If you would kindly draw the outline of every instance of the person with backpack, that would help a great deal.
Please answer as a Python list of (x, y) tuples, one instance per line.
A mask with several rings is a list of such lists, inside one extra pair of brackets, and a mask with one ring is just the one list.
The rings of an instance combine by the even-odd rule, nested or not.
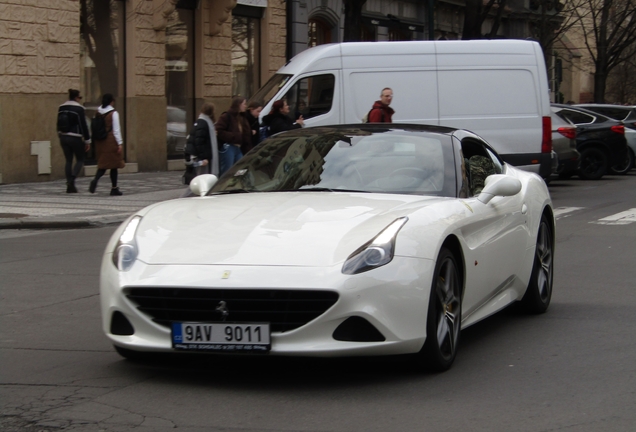
[(380, 100), (376, 101), (373, 106), (371, 110), (368, 114), (368, 123), (392, 123), (392, 116), (395, 111), (389, 106), (392, 101), (393, 95), (392, 89), (387, 87), (381, 91)]
[(123, 159), (123, 142), (118, 112), (114, 108), (115, 100), (112, 94), (107, 93), (102, 96), (102, 103), (91, 123), (91, 130), (95, 144), (96, 155), (97, 159), (97, 171), (94, 178), (90, 183), (89, 188), (90, 193), (95, 193), (98, 181), (105, 174), (106, 170), (110, 170), (110, 176), (112, 187), (110, 193), (111, 196), (121, 196), (122, 194), (117, 185), (118, 174), (117, 170), (125, 167), (125, 163)]
[(220, 173), (221, 175), (233, 166), (243, 155), (241, 151), (241, 147), (251, 145), (251, 129), (247, 120), (243, 114), (247, 108), (247, 103), (244, 97), (239, 96), (234, 98), (228, 111), (223, 113), (219, 118), (215, 125), (218, 139), (218, 147), (220, 162)]
[[(69, 99), (58, 107), (57, 128), (58, 135), (65, 159), (65, 175), (67, 182), (67, 186), (66, 193), (78, 193), (77, 189), (75, 185), (75, 180), (83, 167), (86, 153), (90, 150), (90, 146), (91, 140), (85, 114), (85, 110), (81, 103), (82, 97), (79, 90), (73, 89), (68, 89)], [(73, 167), (73, 157), (77, 160)]]
[(304, 120), (301, 114), (295, 122), (293, 119), (288, 116), (290, 112), (290, 108), (286, 100), (282, 99), (274, 102), (270, 111), (263, 119), (263, 124), (267, 131), (266, 135), (269, 136), (284, 131), (300, 128), (304, 126)]

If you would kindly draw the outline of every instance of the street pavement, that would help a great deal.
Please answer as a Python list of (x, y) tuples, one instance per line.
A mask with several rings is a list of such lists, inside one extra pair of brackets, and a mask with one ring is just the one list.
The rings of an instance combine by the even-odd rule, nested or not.
[(71, 194), (66, 193), (66, 180), (0, 185), (0, 229), (41, 229), (94, 227), (121, 223), (131, 214), (153, 203), (180, 197), (188, 189), (181, 182), (182, 171), (165, 171), (124, 174), (119, 173), (118, 184), (123, 196), (110, 196), (111, 185), (108, 171), (100, 180), (95, 193), (91, 194), (88, 190), (92, 177), (81, 177), (76, 180), (76, 186), (79, 192)]

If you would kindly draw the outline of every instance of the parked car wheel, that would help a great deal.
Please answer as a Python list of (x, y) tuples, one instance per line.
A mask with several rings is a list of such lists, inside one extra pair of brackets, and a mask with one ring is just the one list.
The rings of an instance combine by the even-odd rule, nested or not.
[(579, 177), (586, 180), (598, 180), (605, 174), (608, 168), (608, 158), (604, 151), (596, 147), (589, 147), (581, 151), (581, 164), (578, 173)]
[(526, 292), (521, 301), (524, 308), (527, 312), (536, 314), (543, 313), (547, 310), (551, 300), (553, 277), (553, 239), (551, 229), (545, 214), (541, 220), (538, 232), (534, 261), (530, 281)]
[(450, 368), (456, 356), (461, 324), (461, 281), (454, 255), (447, 249), (443, 248), (440, 252), (436, 265), (430, 296), (427, 318), (427, 324), (426, 341), (420, 353), (423, 357), (424, 362), (427, 369), (434, 372), (442, 372)]
[(616, 175), (625, 175), (634, 168), (634, 153), (629, 147), (626, 152), (627, 154), (625, 161), (623, 163), (612, 166), (609, 170), (610, 173)]

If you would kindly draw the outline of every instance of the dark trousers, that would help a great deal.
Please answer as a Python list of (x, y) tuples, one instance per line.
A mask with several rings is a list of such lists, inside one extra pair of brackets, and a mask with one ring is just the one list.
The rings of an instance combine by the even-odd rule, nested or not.
[[(65, 158), (65, 175), (68, 183), (72, 183), (79, 174), (84, 165), (84, 162), (86, 153), (84, 140), (80, 137), (65, 135), (60, 135), (60, 142)], [(74, 167), (72, 166), (73, 160), (74, 156), (76, 160)]]

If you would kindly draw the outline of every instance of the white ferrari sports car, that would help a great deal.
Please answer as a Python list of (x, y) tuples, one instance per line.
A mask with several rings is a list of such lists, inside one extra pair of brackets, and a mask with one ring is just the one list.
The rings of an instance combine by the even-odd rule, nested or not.
[(546, 312), (552, 293), (555, 228), (551, 199), (545, 183), (539, 176), (507, 165), (483, 139), (465, 130), (419, 125), (360, 124), (300, 129), (281, 133), (264, 141), (219, 178), (209, 174), (196, 177), (189, 186), (192, 196), (154, 204), (133, 215), (117, 229), (107, 246), (101, 266), (101, 307), (104, 331), (119, 353), (128, 359), (159, 352), (249, 353), (267, 355), (320, 356), (386, 355), (412, 353), (423, 366), (436, 371), (448, 370), (456, 356), (461, 330), (518, 301), (530, 313)]

